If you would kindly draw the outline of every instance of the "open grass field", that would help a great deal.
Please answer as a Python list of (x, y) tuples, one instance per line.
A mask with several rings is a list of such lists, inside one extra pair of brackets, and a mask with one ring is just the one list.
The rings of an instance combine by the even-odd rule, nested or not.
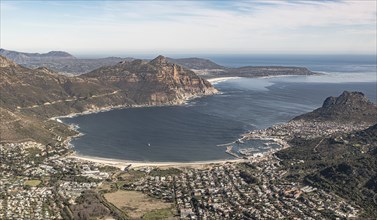
[(124, 211), (133, 219), (139, 219), (142, 217), (146, 219), (173, 219), (172, 207), (172, 203), (166, 203), (156, 199), (150, 197), (140, 192), (119, 190), (115, 192), (104, 194), (106, 200), (114, 205), (118, 208)]
[(40, 180), (26, 180), (24, 184), (29, 186), (32, 187), (38, 186), (41, 182)]

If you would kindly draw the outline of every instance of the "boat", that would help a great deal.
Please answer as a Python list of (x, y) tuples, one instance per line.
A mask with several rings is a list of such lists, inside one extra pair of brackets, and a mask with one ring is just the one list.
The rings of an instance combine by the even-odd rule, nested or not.
[(243, 143), (245, 142), (240, 139), (239, 139), (235, 142), (238, 144), (245, 144)]
[(152, 145), (149, 143), (146, 145), (149, 147)]

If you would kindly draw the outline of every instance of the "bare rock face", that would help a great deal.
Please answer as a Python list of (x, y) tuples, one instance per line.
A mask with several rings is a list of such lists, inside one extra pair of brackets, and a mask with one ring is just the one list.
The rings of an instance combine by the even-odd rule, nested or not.
[(17, 65), (17, 64), (12, 61), (7, 59), (3, 56), (0, 55), (0, 67), (10, 67), (14, 66), (13, 67)]
[(353, 92), (345, 91), (338, 97), (328, 97), (324, 102), (321, 108), (319, 108), (310, 113), (304, 114), (293, 119), (294, 120), (306, 120), (327, 121), (350, 122), (354, 122), (363, 121), (371, 123), (377, 123), (377, 105), (369, 101), (363, 93), (359, 92)]
[(97, 78), (107, 85), (112, 85), (126, 92), (128, 96), (138, 104), (146, 103), (149, 105), (174, 104), (181, 103), (188, 99), (199, 96), (215, 94), (218, 91), (206, 80), (201, 78), (190, 70), (186, 69), (179, 65), (171, 63), (163, 56), (160, 55), (154, 59), (148, 62), (148, 61), (137, 60), (121, 62), (118, 65), (100, 68), (87, 74), (83, 74), (81, 78)]

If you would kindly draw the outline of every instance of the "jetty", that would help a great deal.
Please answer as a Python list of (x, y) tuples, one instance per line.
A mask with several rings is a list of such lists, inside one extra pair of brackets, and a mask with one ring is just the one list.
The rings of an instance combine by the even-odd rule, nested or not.
[(234, 152), (231, 150), (233, 150), (233, 146), (228, 146), (226, 150), (226, 154), (227, 153), (237, 158), (242, 158)]

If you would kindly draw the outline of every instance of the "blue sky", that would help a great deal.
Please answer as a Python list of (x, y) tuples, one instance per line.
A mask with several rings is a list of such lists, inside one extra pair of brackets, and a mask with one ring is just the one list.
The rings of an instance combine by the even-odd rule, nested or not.
[(1, 48), (30, 52), (46, 52), (52, 50), (62, 50), (77, 54), (129, 55), (136, 54), (284, 54), (376, 54), (376, 0), (352, 1), (192, 1), (56, 1), (19, 1), (1, 0)]

